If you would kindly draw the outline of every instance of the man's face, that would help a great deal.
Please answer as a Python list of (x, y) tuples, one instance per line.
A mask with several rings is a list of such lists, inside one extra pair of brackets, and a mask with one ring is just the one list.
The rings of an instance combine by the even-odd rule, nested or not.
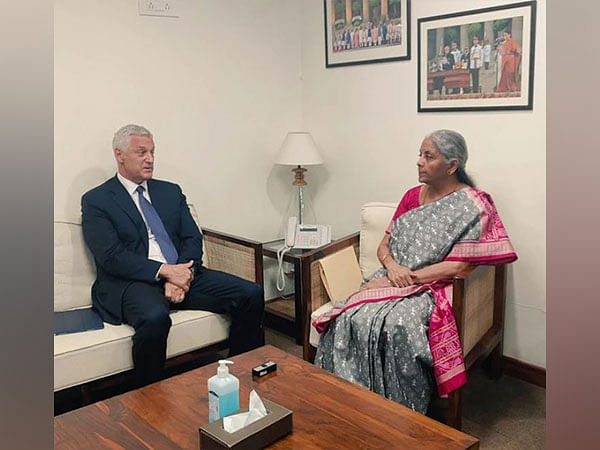
[(456, 43), (452, 43), (452, 51), (455, 51), (457, 49), (457, 45)]
[(118, 148), (114, 150), (115, 157), (119, 165), (119, 173), (126, 178), (138, 184), (142, 183), (145, 180), (151, 179), (153, 174), (154, 154), (154, 144), (152, 139), (147, 136), (134, 136), (130, 136), (129, 145), (125, 150)]

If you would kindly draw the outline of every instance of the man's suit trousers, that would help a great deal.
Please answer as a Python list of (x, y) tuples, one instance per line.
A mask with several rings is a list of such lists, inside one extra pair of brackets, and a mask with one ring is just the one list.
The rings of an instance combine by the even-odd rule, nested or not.
[(264, 312), (264, 293), (261, 287), (256, 284), (226, 273), (202, 267), (195, 276), (183, 303), (172, 303), (166, 299), (162, 283), (132, 282), (124, 292), (122, 302), (124, 322), (134, 327), (135, 331), (133, 338), (133, 358), (135, 370), (138, 380), (142, 383), (152, 382), (159, 378), (166, 359), (166, 343), (171, 323), (169, 313), (171, 309), (179, 309), (200, 310), (229, 315), (231, 319), (229, 340), (230, 356), (251, 350), (264, 344), (263, 316)]

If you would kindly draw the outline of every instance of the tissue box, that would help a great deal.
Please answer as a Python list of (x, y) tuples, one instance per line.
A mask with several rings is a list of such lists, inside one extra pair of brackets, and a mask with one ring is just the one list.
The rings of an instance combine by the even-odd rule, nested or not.
[(262, 399), (268, 415), (235, 432), (231, 433), (224, 430), (223, 425), (223, 419), (218, 420), (199, 429), (200, 437), (200, 448), (204, 450), (209, 449), (232, 449), (241, 450), (260, 449), (265, 447), (292, 431), (292, 411), (266, 399)]

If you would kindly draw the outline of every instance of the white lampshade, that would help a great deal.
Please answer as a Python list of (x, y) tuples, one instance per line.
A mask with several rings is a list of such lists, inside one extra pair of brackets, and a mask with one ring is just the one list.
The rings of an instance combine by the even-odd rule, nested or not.
[(285, 138), (275, 163), (281, 165), (292, 165), (297, 166), (316, 165), (323, 164), (323, 160), (318, 150), (315, 142), (309, 132), (289, 132)]

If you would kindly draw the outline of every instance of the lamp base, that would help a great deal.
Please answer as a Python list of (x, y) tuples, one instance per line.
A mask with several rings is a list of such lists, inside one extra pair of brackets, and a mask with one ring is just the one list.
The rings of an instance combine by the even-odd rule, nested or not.
[(291, 171), (295, 173), (295, 177), (294, 180), (292, 184), (295, 186), (305, 186), (308, 184), (307, 183), (304, 178), (304, 173), (308, 170), (304, 168), (303, 168), (299, 165)]
[(286, 235), (289, 218), (293, 216), (298, 219), (298, 224), (313, 224), (317, 223), (310, 193), (308, 191), (308, 186), (294, 186), (290, 191), (287, 203), (286, 213), (283, 217), (283, 236)]

